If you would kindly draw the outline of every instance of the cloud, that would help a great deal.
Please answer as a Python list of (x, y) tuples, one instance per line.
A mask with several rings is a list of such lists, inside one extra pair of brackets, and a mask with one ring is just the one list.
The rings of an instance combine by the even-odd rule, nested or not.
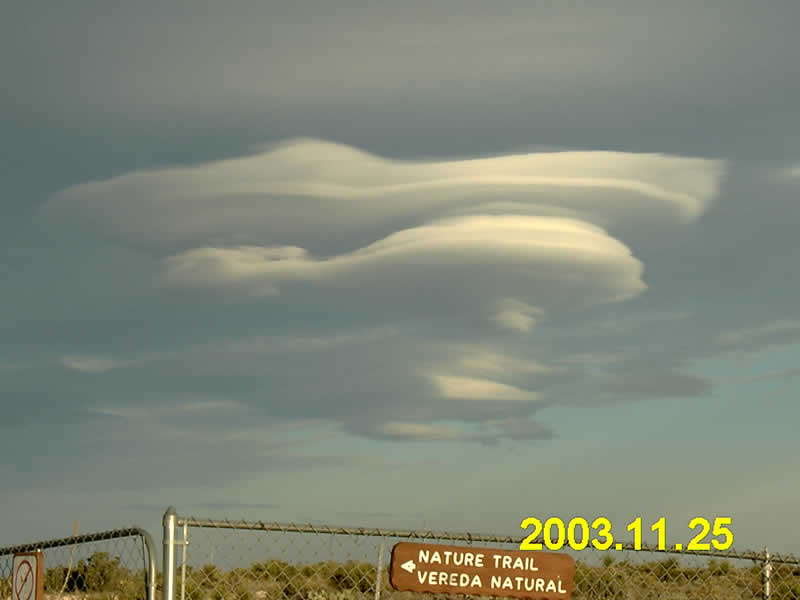
[(155, 417), (162, 417), (173, 415), (187, 416), (200, 413), (216, 413), (243, 409), (247, 407), (239, 402), (229, 399), (222, 399), (218, 400), (200, 400), (159, 406), (157, 407), (124, 405), (120, 406), (108, 405), (100, 405), (90, 409), (92, 413), (126, 419), (151, 419)]
[[(471, 159), (406, 161), (380, 157), (350, 146), (313, 139), (294, 139), (260, 149), (256, 154), (201, 164), (135, 172), (67, 188), (48, 201), (38, 215), (40, 225), (103, 248), (125, 248), (117, 253), (85, 249), (73, 268), (87, 283), (96, 272), (94, 291), (108, 280), (116, 300), (91, 316), (105, 332), (91, 346), (59, 351), (72, 413), (127, 423), (158, 422), (157, 439), (176, 444), (190, 440), (215, 447), (236, 443), (252, 452), (264, 452), (262, 423), (319, 420), (354, 435), (378, 438), (491, 442), (501, 439), (546, 439), (555, 433), (530, 419), (539, 409), (578, 394), (574, 382), (590, 375), (607, 386), (606, 395), (633, 398), (655, 392), (639, 382), (615, 390), (609, 377), (611, 364), (595, 364), (592, 375), (577, 361), (575, 348), (559, 343), (553, 332), (587, 311), (640, 298), (647, 289), (644, 264), (625, 241), (626, 236), (683, 227), (709, 209), (725, 170), (724, 162), (664, 155), (611, 152), (531, 152)], [(20, 385), (46, 404), (58, 394), (20, 378)], [(133, 271), (136, 297), (126, 301), (126, 276)]]
[(626, 223), (686, 223), (703, 214), (716, 193), (726, 165), (719, 161), (652, 154), (630, 154), (615, 152), (568, 152), (519, 154), (467, 160), (416, 162), (385, 159), (344, 145), (315, 139), (294, 139), (271, 146), (259, 154), (187, 167), (164, 168), (127, 174), (107, 180), (76, 185), (57, 194), (41, 211), (46, 216), (62, 218), (139, 243), (196, 245), (214, 239), (228, 245), (242, 239), (263, 239), (291, 254), (318, 242), (322, 234), (339, 240), (404, 220), (447, 216), (449, 212), (481, 214), (483, 206), (496, 207), (499, 202), (509, 203), (507, 213), (579, 218), (602, 227)]
[(141, 249), (161, 263), (160, 289), (215, 296), (240, 295), (269, 300), (289, 293), (291, 298), (319, 295), (342, 306), (355, 289), (376, 310), (381, 307), (391, 314), (433, 315), (456, 303), (463, 314), (479, 315), (506, 332), (529, 333), (546, 313), (632, 299), (648, 288), (643, 280), (644, 265), (618, 236), (645, 228), (679, 226), (698, 218), (710, 206), (726, 167), (721, 161), (660, 155), (611, 152), (538, 152), (444, 161), (405, 161), (383, 158), (343, 144), (299, 137), (263, 148), (256, 154), (192, 166), (153, 169), (73, 186), (55, 195), (39, 212), (43, 223), (61, 224)]
[(376, 432), (384, 437), (392, 439), (433, 441), (450, 441), (461, 440), (470, 437), (457, 428), (452, 426), (439, 425), (409, 422), (393, 422), (395, 421), (382, 424), (376, 427)]
[(534, 327), (537, 317), (544, 316), (544, 311), (519, 300), (511, 298), (507, 298), (498, 302), (497, 312), (490, 318), (501, 327), (509, 330), (527, 333)]
[(441, 397), (446, 399), (476, 401), (521, 402), (534, 402), (540, 398), (537, 393), (492, 380), (463, 376), (439, 374), (430, 374), (429, 377), (435, 387), (437, 394)]
[[(353, 496), (360, 496), (358, 455), (396, 449), (340, 434), (402, 441), (437, 439), (470, 470), (461, 441), (545, 440), (556, 436), (546, 423), (599, 451), (613, 410), (563, 410), (576, 399), (632, 402), (651, 397), (701, 397), (708, 389), (701, 359), (742, 348), (756, 349), (796, 339), (793, 329), (768, 325), (798, 321), (796, 183), (759, 176), (777, 161), (796, 164), (798, 83), (792, 63), (795, 21), (788, 11), (698, 6), (689, 19), (676, 3), (657, 3), (645, 10), (566, 7), (544, 15), (530, 3), (493, 15), (488, 3), (426, 4), (427, 29), (419, 30), (419, 11), (404, 3), (345, 3), (310, 18), (305, 8), (272, 11), (266, 3), (210, 20), (193, 9), (98, 11), (73, 3), (7, 18), (9, 48), (41, 48), (22, 62), (6, 51), (8, 93), (3, 99), (15, 164), (3, 182), (5, 207), (0, 304), (0, 403), (5, 454), (37, 441), (26, 462), (0, 469), (5, 490), (30, 483), (87, 490), (183, 483), (255, 479), (266, 471), (333, 463), (354, 465)], [(324, 420), (338, 437), (314, 455), (297, 445), (271, 453), (262, 443), (309, 417)], [(423, 372), (458, 379), (442, 387), (461, 393), (487, 386), (537, 395), (535, 402), (451, 399)], [(246, 143), (299, 133), (328, 136), (353, 145), (298, 138), (235, 156)], [(547, 453), (521, 448), (518, 464), (547, 480)], [(453, 488), (453, 470), (433, 465), (431, 493)], [(776, 424), (793, 422), (790, 398), (766, 411)], [(794, 366), (790, 347), (784, 366), (765, 356), (755, 373)], [(27, 222), (47, 193), (73, 183), (46, 203), (31, 229)], [(684, 320), (650, 321), (648, 315), (672, 310), (690, 315)], [(85, 23), (102, 21), (103, 39), (88, 37)], [(681, 35), (645, 35), (654, 21)], [(784, 456), (774, 435), (762, 452)], [(730, 178), (724, 161), (706, 159), (723, 156), (738, 160)], [(570, 457), (557, 452), (561, 474), (569, 472)], [(586, 448), (574, 449), (576, 465), (587, 457)], [(504, 221), (525, 225), (518, 236)], [(307, 482), (325, 489), (316, 473)]]
[(62, 365), (74, 370), (86, 373), (104, 373), (112, 369), (122, 366), (126, 363), (112, 357), (70, 355), (61, 357), (60, 361)]
[(791, 378), (800, 376), (800, 368), (791, 368), (787, 369), (775, 370), (748, 376), (736, 376), (718, 377), (719, 383), (756, 383), (766, 381), (772, 381), (787, 378)]
[(687, 398), (698, 397), (709, 394), (712, 388), (712, 380), (707, 377), (665, 369), (649, 368), (641, 368), (629, 373), (621, 373), (599, 380), (596, 390), (596, 394), (607, 398), (616, 399), (632, 398), (636, 399), (655, 398)]
[(452, 425), (403, 421), (391, 421), (378, 424), (371, 430), (370, 434), (381, 439), (400, 441), (421, 441), (425, 442), (436, 441), (469, 441), (487, 444), (494, 444), (501, 438), (518, 441), (544, 440), (555, 439), (556, 435), (551, 428), (525, 418), (514, 417), (499, 419), (487, 419), (471, 430)]
[(787, 177), (792, 179), (796, 178), (800, 178), (800, 166), (793, 166), (780, 172)]
[[(398, 232), (354, 252), (318, 260), (299, 248), (238, 247), (234, 248), (199, 248), (166, 258), (164, 280), (167, 285), (197, 289), (219, 288), (256, 295), (277, 294), (280, 284), (311, 284), (323, 288), (371, 289), (367, 294), (381, 293), (380, 302), (400, 301), (407, 304), (414, 297), (427, 299), (468, 294), (470, 300), (497, 305), (496, 295), (507, 293), (532, 299), (538, 305), (574, 306), (583, 303), (620, 301), (635, 296), (646, 287), (640, 278), (642, 267), (626, 247), (596, 227), (572, 220), (521, 216), (474, 216), (442, 220)], [(491, 317), (506, 328), (527, 332), (541, 311), (521, 300), (500, 300), (500, 311)]]
[(718, 337), (718, 341), (722, 346), (738, 350), (753, 350), (775, 345), (790, 344), (800, 339), (800, 320), (778, 320), (753, 327), (736, 329), (721, 333)]
[(472, 371), (511, 374), (521, 373), (545, 375), (563, 372), (562, 368), (546, 365), (532, 359), (519, 359), (504, 353), (477, 345), (473, 347), (465, 346), (457, 347), (451, 351), (459, 355), (454, 365)]

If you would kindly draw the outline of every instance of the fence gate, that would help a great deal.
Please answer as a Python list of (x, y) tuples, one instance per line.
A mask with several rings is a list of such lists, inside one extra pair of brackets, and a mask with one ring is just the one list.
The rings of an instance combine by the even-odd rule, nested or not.
[(135, 527), (73, 536), (66, 538), (48, 540), (0, 548), (0, 600), (10, 600), (12, 596), (12, 566), (14, 554), (25, 552), (42, 551), (44, 558), (44, 598), (101, 598), (105, 600), (156, 600), (156, 566), (155, 549), (151, 536), (145, 530)]
[[(170, 506), (164, 516), (164, 580), (162, 600), (448, 600), (450, 596), (395, 591), (389, 584), (389, 557), (394, 544), (401, 541), (429, 542), (518, 551), (522, 536), (496, 535), (426, 531), (406, 531), (207, 519), (178, 516)], [(579, 552), (564, 550), (576, 560), (574, 600), (657, 600), (800, 600), (800, 557), (771, 555), (765, 552), (667, 552), (648, 547), (635, 551), (631, 545), (623, 545), (623, 551), (601, 552), (590, 548)]]

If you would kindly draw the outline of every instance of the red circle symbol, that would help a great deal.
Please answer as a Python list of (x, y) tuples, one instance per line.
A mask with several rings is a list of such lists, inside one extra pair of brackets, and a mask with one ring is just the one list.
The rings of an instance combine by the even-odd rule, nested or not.
[(22, 594), (29, 580), (33, 578), (33, 570), (29, 560), (23, 560), (18, 565), (15, 573), (14, 582), (14, 587), (15, 595), (14, 600), (30, 600), (33, 593), (33, 581), (29, 587), (28, 585), (27, 593), (23, 598)]

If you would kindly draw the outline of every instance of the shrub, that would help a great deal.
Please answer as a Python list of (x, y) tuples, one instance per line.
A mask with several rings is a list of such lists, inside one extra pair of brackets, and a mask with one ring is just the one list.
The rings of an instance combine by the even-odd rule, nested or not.
[(185, 584), (185, 592), (187, 600), (204, 600), (205, 594), (202, 584), (196, 580), (196, 578), (191, 578), (187, 577)]
[(93, 554), (84, 565), (85, 586), (87, 591), (93, 591), (108, 592), (116, 589), (119, 580), (127, 569), (120, 568), (120, 561), (119, 557), (111, 558), (107, 552), (99, 552)]
[(731, 564), (726, 560), (718, 561), (714, 559), (710, 559), (708, 565), (708, 570), (712, 576), (722, 576), (727, 574), (730, 572)]
[(579, 563), (576, 566), (575, 577), (576, 597), (583, 598), (589, 598), (620, 599), (624, 598), (624, 590), (620, 578), (607, 568), (593, 567)]
[(12, 576), (9, 576), (4, 578), (0, 578), (0, 597), (4, 598), (12, 596), (11, 595)]
[(221, 581), (223, 577), (218, 568), (211, 564), (206, 564), (199, 570), (200, 576), (203, 581), (213, 585)]
[(372, 565), (368, 563), (361, 563), (354, 561), (349, 561), (336, 569), (330, 577), (331, 582), (338, 590), (357, 589), (364, 593), (373, 592), (376, 578), (376, 568)]
[(656, 565), (655, 574), (664, 582), (675, 581), (682, 575), (682, 570), (680, 564), (677, 559), (673, 557), (670, 557), (658, 562)]

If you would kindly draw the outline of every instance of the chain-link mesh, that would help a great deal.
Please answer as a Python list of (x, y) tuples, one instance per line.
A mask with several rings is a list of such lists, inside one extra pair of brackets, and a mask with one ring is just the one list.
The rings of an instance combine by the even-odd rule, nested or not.
[[(520, 537), (433, 532), (397, 531), (267, 523), (216, 521), (178, 517), (176, 523), (176, 600), (432, 600), (455, 600), (456, 596), (395, 591), (389, 583), (389, 562), (392, 548), (396, 542), (408, 541), (512, 550), (519, 550)], [(653, 600), (657, 599), (686, 600), (738, 599), (745, 600), (800, 600), (800, 559), (788, 556), (772, 556), (767, 563), (765, 553), (718, 552), (714, 553), (664, 552), (653, 549), (637, 550), (626, 544), (621, 551), (605, 552), (589, 549), (578, 552), (564, 550), (576, 559), (575, 588), (572, 597), (576, 599)], [(182, 546), (180, 538), (183, 533), (188, 544)]]
[(41, 550), (44, 558), (44, 600), (153, 600), (147, 593), (154, 593), (154, 585), (149, 585), (155, 574), (155, 560), (152, 543), (149, 534), (137, 528), (101, 532), (0, 548), (0, 600), (11, 600), (13, 555), (17, 553)]

